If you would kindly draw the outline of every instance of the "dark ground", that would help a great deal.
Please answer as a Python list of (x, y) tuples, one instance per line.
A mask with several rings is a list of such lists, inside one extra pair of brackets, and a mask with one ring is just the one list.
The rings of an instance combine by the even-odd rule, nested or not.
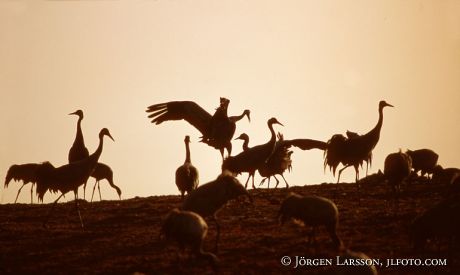
[[(136, 272), (150, 274), (213, 274), (207, 262), (184, 255), (179, 256), (176, 246), (168, 246), (158, 239), (159, 231), (162, 221), (170, 210), (181, 205), (180, 196), (159, 196), (118, 201), (107, 201), (88, 203), (82, 200), (80, 204), (85, 230), (81, 229), (73, 202), (58, 204), (47, 229), (42, 227), (42, 223), (52, 204), (39, 205), (17, 204), (0, 205), (0, 274), (28, 274), (59, 273), (64, 274), (87, 273), (106, 273), (131, 274)], [(339, 235), (348, 248), (366, 253), (369, 257), (381, 259), (385, 266), (377, 268), (380, 274), (460, 274), (459, 248), (455, 248), (453, 253), (448, 253), (446, 242), (430, 243), (423, 254), (413, 252), (408, 233), (409, 226), (416, 216), (450, 195), (449, 186), (418, 183), (404, 186), (399, 205), (399, 210), (394, 211), (388, 199), (388, 187), (381, 182), (363, 184), (360, 201), (355, 184), (340, 184), (335, 201), (338, 205), (340, 216)], [(282, 256), (304, 256), (308, 258), (335, 258), (337, 254), (324, 229), (317, 231), (317, 247), (307, 243), (306, 233), (307, 229), (291, 222), (281, 227), (275, 218), (281, 202), (290, 191), (305, 195), (312, 194), (333, 198), (336, 185), (324, 184), (286, 189), (261, 189), (250, 191), (255, 200), (253, 206), (244, 198), (229, 203), (218, 215), (222, 227), (219, 257), (219, 270), (221, 274), (283, 274), (309, 271), (314, 274), (329, 270), (324, 267), (309, 268), (303, 267), (296, 269), (282, 266), (280, 260)], [(447, 266), (427, 267), (385, 267), (387, 258), (428, 258), (447, 259)], [(212, 250), (216, 231), (213, 222), (208, 221), (209, 230), (205, 245), (206, 250)]]

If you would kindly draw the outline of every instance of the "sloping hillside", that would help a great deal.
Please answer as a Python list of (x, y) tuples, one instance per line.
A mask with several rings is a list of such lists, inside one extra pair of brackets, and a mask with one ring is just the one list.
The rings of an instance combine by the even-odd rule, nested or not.
[[(259, 189), (250, 192), (255, 201), (251, 205), (245, 197), (231, 202), (218, 214), (222, 228), (219, 256), (219, 270), (221, 274), (285, 274), (309, 270), (313, 273), (328, 272), (332, 267), (295, 267), (295, 257), (334, 259), (339, 254), (333, 249), (326, 230), (317, 230), (317, 246), (307, 243), (306, 235), (308, 229), (291, 222), (281, 227), (276, 218), (280, 203), (288, 192), (321, 195), (332, 199), (337, 203), (340, 213), (339, 234), (346, 246), (355, 251), (362, 251), (372, 258), (381, 259), (384, 265), (378, 268), (379, 274), (460, 274), (459, 246), (449, 255), (445, 240), (438, 245), (430, 243), (423, 255), (413, 252), (408, 233), (408, 227), (416, 216), (451, 194), (448, 186), (417, 183), (404, 187), (398, 211), (389, 203), (388, 187), (379, 182), (370, 182), (363, 186), (359, 195), (354, 184), (339, 184), (334, 200), (335, 184), (316, 185), (286, 189)], [(11, 204), (0, 206), (0, 274), (39, 273), (113, 273), (130, 274), (136, 272), (150, 274), (213, 274), (207, 263), (185, 255), (179, 255), (176, 247), (167, 245), (158, 239), (159, 231), (162, 222), (168, 211), (181, 205), (180, 196), (159, 196), (118, 201), (106, 201), (90, 203), (81, 200), (81, 212), (85, 225), (85, 230), (81, 230), (73, 202), (58, 204), (47, 230), (41, 226), (52, 204), (39, 205)], [(447, 266), (427, 267), (395, 266), (385, 267), (387, 258), (428, 258), (447, 259)], [(207, 250), (212, 249), (216, 231), (212, 221), (208, 221), (210, 229), (205, 244)], [(291, 266), (285, 267), (279, 262), (283, 256), (290, 256), (293, 261)]]

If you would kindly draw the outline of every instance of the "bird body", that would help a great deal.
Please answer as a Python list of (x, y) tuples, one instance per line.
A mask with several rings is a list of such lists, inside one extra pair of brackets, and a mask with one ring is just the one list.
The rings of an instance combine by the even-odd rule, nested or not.
[(175, 176), (176, 185), (181, 193), (182, 200), (186, 191), (188, 194), (197, 188), (199, 183), (199, 173), (197, 169), (192, 165), (191, 160), (191, 155), (189, 146), (190, 142), (190, 137), (186, 136), (184, 140), (186, 149), (186, 157), (185, 161), (183, 165), (177, 168)]
[(267, 121), (267, 124), (271, 134), (271, 138), (267, 143), (249, 148), (246, 150), (235, 156), (232, 156), (225, 159), (222, 166), (222, 170), (228, 170), (234, 173), (238, 174), (244, 172), (248, 172), (249, 174), (248, 180), (247, 180), (245, 185), (247, 188), (247, 184), (251, 176), (253, 178), (252, 183), (253, 188), (255, 188), (254, 181), (254, 174), (257, 169), (262, 165), (267, 162), (270, 157), (273, 153), (275, 148), (276, 142), (276, 135), (273, 129), (273, 124), (278, 124), (282, 125), (276, 118), (272, 118)]
[(86, 158), (89, 156), (89, 152), (85, 145), (83, 134), (82, 135), (81, 122), (84, 117), (83, 112), (82, 110), (78, 110), (74, 112), (69, 114), (70, 115), (77, 115), (79, 118), (77, 123), (77, 127), (76, 134), (73, 144), (69, 151), (68, 157), (69, 163), (71, 162), (78, 161), (82, 159)]
[(409, 177), (411, 172), (412, 166), (412, 162), (411, 157), (407, 154), (400, 151), (398, 152), (389, 154), (385, 159), (384, 166), (384, 175), (386, 179), (392, 188), (397, 201), (398, 197), (397, 196), (400, 188), (400, 184), (407, 178)]
[(355, 181), (358, 182), (359, 178), (359, 166), (362, 166), (364, 161), (370, 163), (372, 159), (372, 152), (379, 140), (381, 130), (383, 123), (383, 108), (387, 106), (394, 107), (384, 101), (379, 101), (379, 118), (377, 123), (374, 128), (364, 135), (360, 135), (347, 131), (348, 138), (340, 134), (333, 135), (327, 144), (327, 149), (325, 152), (325, 156), (324, 167), (329, 166), (334, 175), (339, 164), (341, 163), (345, 166), (339, 171), (338, 181), (339, 183), (341, 171), (352, 165), (355, 169), (356, 175)]
[(412, 169), (413, 167), (415, 173), (421, 172), (421, 176), (424, 176), (426, 174), (432, 174), (437, 164), (438, 158), (439, 157), (437, 153), (436, 154), (433, 150), (427, 149), (419, 149), (417, 150), (407, 150), (406, 152), (412, 159)]
[[(50, 213), (60, 198), (69, 191), (74, 191), (75, 195), (79, 186), (87, 182), (88, 179), (93, 172), (103, 149), (103, 140), (104, 136), (107, 136), (113, 140), (108, 129), (104, 128), (99, 132), (99, 144), (95, 152), (88, 157), (79, 161), (69, 163), (56, 168), (51, 163), (47, 162), (43, 163), (37, 170), (37, 194), (40, 201), (43, 201), (45, 193), (49, 190), (55, 192), (59, 191), (61, 194), (55, 201), (51, 210)], [(77, 200), (75, 200), (78, 212), (79, 213)], [(83, 227), (83, 223), (79, 214), (82, 227)]]
[(224, 171), (221, 175), (218, 176), (216, 180), (203, 184), (187, 196), (182, 206), (182, 210), (195, 212), (204, 218), (211, 216), (216, 225), (217, 232), (215, 244), (215, 251), (217, 251), (220, 234), (220, 226), (217, 220), (217, 212), (229, 201), (243, 195), (247, 195), (252, 203), (252, 199), (248, 192), (238, 180), (228, 171)]
[(5, 179), (4, 187), (7, 188), (10, 182), (13, 178), (16, 182), (22, 180), (23, 184), (18, 191), (15, 201), (16, 204), (19, 195), (23, 187), (28, 183), (32, 183), (31, 190), (31, 203), (34, 201), (32, 196), (33, 192), (33, 188), (36, 183), (37, 179), (36, 172), (40, 164), (34, 163), (29, 163), (25, 164), (17, 165), (12, 165), (8, 170)]
[(91, 177), (95, 178), (96, 181), (94, 185), (92, 194), (91, 199), (92, 202), (96, 186), (97, 185), (100, 197), (100, 200), (102, 200), (101, 196), (100, 187), (100, 181), (104, 179), (108, 181), (110, 186), (115, 189), (120, 199), (121, 199), (121, 193), (122, 193), (120, 188), (114, 184), (113, 177), (113, 172), (111, 168), (107, 165), (103, 163), (98, 162), (95, 167), (91, 175)]
[(146, 112), (150, 113), (148, 117), (152, 119), (151, 122), (158, 125), (165, 121), (178, 120), (185, 120), (202, 133), (202, 139), (201, 141), (212, 147), (219, 150), (223, 158), (225, 148), (230, 156), (232, 148), (231, 140), (235, 131), (234, 129), (236, 124), (237, 118), (230, 120), (227, 114), (227, 111), (229, 100), (221, 97), (220, 104), (213, 116), (212, 116), (195, 102), (189, 101), (173, 101), (165, 103), (155, 104), (148, 107)]

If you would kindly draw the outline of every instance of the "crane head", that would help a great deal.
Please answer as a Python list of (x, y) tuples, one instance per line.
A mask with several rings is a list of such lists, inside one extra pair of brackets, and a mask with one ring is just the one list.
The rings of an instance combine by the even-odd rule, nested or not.
[(389, 107), (394, 107), (394, 106), (390, 104), (383, 100), (381, 101), (380, 101), (379, 105), (379, 109), (383, 109), (383, 108), (388, 106)]
[(247, 116), (249, 123), (251, 121), (250, 116), (250, 110), (246, 109), (246, 111), (245, 109), (243, 114)]
[(76, 111), (72, 113), (69, 113), (69, 115), (76, 115), (80, 118), (82, 119), (83, 117), (83, 111), (79, 109), (79, 110)]
[(107, 128), (103, 128), (103, 130), (102, 128), (99, 134), (99, 137), (102, 138), (103, 136), (107, 136), (114, 141), (114, 140), (109, 131)]
[(246, 141), (247, 140), (249, 140), (249, 136), (247, 134), (243, 133), (241, 135), (234, 139), (236, 140), (238, 139)]
[(190, 136), (186, 135), (184, 141), (186, 143), (190, 143)]
[(284, 126), (283, 124), (279, 122), (276, 118), (273, 117), (268, 120), (268, 125), (277, 124), (278, 124), (282, 126)]

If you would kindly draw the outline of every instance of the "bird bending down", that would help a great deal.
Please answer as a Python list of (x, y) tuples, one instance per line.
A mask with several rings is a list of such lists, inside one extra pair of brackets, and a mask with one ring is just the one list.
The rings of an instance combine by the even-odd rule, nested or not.
[(340, 176), (343, 170), (351, 166), (355, 167), (355, 182), (358, 183), (359, 177), (359, 166), (362, 166), (364, 161), (371, 163), (372, 157), (372, 152), (379, 140), (383, 121), (383, 110), (385, 106), (394, 107), (384, 101), (380, 101), (378, 110), (379, 114), (379, 118), (375, 127), (367, 133), (363, 135), (359, 135), (355, 133), (351, 132), (348, 133), (349, 137), (348, 138), (340, 134), (335, 135), (327, 142), (327, 149), (324, 154), (325, 158), (324, 165), (325, 169), (328, 165), (335, 175), (336, 170), (340, 163), (342, 163), (344, 167), (339, 170), (337, 184), (340, 180)]
[[(51, 209), (44, 223), (45, 227), (51, 215), (51, 214), (60, 198), (70, 191), (74, 191), (75, 195), (79, 186), (85, 183), (93, 172), (97, 164), (103, 149), (103, 140), (104, 136), (107, 136), (113, 140), (113, 139), (108, 129), (104, 128), (99, 132), (99, 144), (95, 152), (88, 157), (79, 161), (74, 162), (55, 168), (51, 163), (47, 162), (43, 163), (37, 170), (37, 193), (39, 201), (43, 201), (45, 193), (49, 190), (55, 192), (61, 192), (61, 195), (55, 200)], [(82, 228), (84, 227), (78, 206), (78, 200), (76, 195), (75, 197), (76, 208), (79, 216)]]
[(221, 97), (220, 101), (220, 105), (212, 116), (195, 102), (189, 101), (174, 101), (152, 105), (147, 108), (146, 112), (149, 113), (148, 117), (152, 119), (151, 123), (160, 124), (165, 121), (176, 120), (185, 120), (202, 133), (202, 142), (220, 151), (222, 158), (224, 158), (224, 150), (226, 149), (229, 156), (231, 155), (232, 146), (231, 143), (236, 127), (236, 122), (246, 115), (250, 121), (250, 114), (249, 110), (245, 110), (241, 116), (228, 117), (227, 111), (230, 100)]
[(197, 188), (199, 183), (199, 173), (197, 169), (192, 165), (191, 160), (191, 155), (189, 146), (190, 142), (190, 137), (187, 135), (184, 140), (185, 145), (186, 149), (186, 158), (184, 164), (177, 168), (175, 176), (176, 185), (181, 193), (181, 198), (184, 199), (185, 191), (188, 194)]
[(254, 177), (255, 171), (265, 163), (270, 157), (273, 153), (275, 148), (276, 142), (276, 136), (275, 132), (273, 128), (273, 124), (278, 124), (283, 126), (276, 118), (272, 118), (267, 121), (267, 124), (271, 134), (271, 138), (267, 143), (249, 148), (241, 153), (235, 156), (231, 156), (226, 158), (223, 162), (222, 167), (222, 171), (227, 170), (231, 171), (233, 173), (238, 174), (244, 172), (248, 172), (249, 174), (248, 178), (245, 184), (246, 189), (250, 178), (252, 177), (252, 186), (255, 190)]
[(93, 200), (93, 198), (96, 186), (97, 185), (99, 193), (100, 199), (101, 200), (102, 200), (100, 188), (100, 180), (106, 179), (109, 183), (110, 186), (115, 189), (118, 195), (120, 200), (121, 200), (121, 195), (122, 193), (120, 188), (114, 184), (113, 179), (113, 172), (111, 168), (107, 165), (103, 163), (98, 162), (96, 165), (91, 177), (95, 178), (96, 181), (93, 187), (93, 190), (91, 198), (91, 203)]

